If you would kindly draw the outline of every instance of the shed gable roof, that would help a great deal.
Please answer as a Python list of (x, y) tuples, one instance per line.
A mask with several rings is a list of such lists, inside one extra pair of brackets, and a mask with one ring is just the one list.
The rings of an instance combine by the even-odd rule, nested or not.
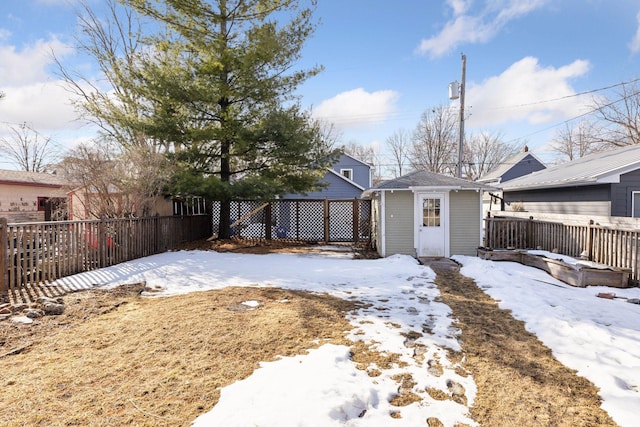
[(565, 163), (561, 164), (506, 182), (501, 186), (503, 190), (508, 191), (574, 186), (584, 186), (619, 182), (621, 175), (635, 170), (640, 169), (640, 146), (632, 145), (617, 149), (593, 154)]
[(423, 170), (418, 170), (394, 179), (384, 181), (375, 186), (370, 189), (371, 191), (378, 190), (405, 190), (422, 187), (455, 188), (457, 189), (470, 190), (490, 189), (491, 188), (481, 183), (473, 182), (459, 178), (444, 175)]

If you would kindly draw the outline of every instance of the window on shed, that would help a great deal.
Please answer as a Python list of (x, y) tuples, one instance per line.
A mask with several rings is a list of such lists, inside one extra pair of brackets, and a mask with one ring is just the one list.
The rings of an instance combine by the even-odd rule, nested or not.
[(350, 180), (353, 180), (353, 169), (340, 169), (340, 174)]
[(441, 198), (424, 198), (423, 201), (423, 227), (440, 227), (440, 206)]

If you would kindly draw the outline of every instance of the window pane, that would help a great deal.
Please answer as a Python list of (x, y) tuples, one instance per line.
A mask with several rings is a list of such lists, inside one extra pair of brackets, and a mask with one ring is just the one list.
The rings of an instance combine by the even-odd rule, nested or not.
[(435, 198), (433, 199), (423, 199), (423, 226), (428, 227), (440, 227), (440, 198)]

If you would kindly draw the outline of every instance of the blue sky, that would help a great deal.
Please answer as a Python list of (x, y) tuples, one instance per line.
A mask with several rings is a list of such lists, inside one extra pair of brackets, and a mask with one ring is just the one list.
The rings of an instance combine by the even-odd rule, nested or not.
[[(461, 79), (461, 53), (466, 54), (466, 134), (483, 131), (500, 132), (507, 143), (527, 139), (530, 149), (544, 160), (553, 160), (546, 144), (566, 122), (590, 111), (593, 96), (615, 97), (614, 89), (597, 90), (640, 78), (640, 3), (636, 0), (442, 0), (319, 0), (316, 17), (321, 23), (305, 48), (300, 66), (323, 65), (326, 70), (304, 84), (299, 92), (303, 106), (313, 109), (315, 116), (334, 123), (341, 133), (341, 142), (377, 146), (383, 163), (391, 161), (384, 148), (386, 139), (397, 129), (413, 131), (424, 111), (440, 105), (458, 107), (448, 99), (448, 83)], [(3, 0), (0, 4), (0, 88), (7, 96), (0, 103), (0, 125), (27, 123), (67, 147), (90, 137), (93, 131), (78, 121), (51, 63), (50, 50), (85, 71), (93, 66), (73, 49), (76, 28), (75, 0)], [(0, 158), (0, 168), (9, 166)], [(99, 6), (100, 0), (89, 0)]]

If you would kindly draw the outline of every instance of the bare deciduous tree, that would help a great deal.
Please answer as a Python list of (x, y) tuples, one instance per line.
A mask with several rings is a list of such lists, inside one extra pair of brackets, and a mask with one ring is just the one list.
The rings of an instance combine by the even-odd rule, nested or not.
[(608, 144), (604, 143), (601, 137), (602, 133), (602, 129), (593, 120), (582, 120), (573, 126), (568, 123), (562, 128), (557, 131), (552, 141), (551, 148), (562, 155), (564, 159), (570, 161), (601, 150), (605, 149)]
[(444, 106), (439, 106), (424, 112), (412, 138), (413, 144), (411, 150), (411, 166), (417, 169), (424, 169), (433, 172), (456, 176), (457, 158), (457, 113)]
[(9, 160), (21, 170), (33, 172), (46, 172), (52, 169), (52, 165), (58, 161), (63, 150), (49, 137), (44, 136), (30, 126), (25, 123), (18, 126), (9, 126), (10, 136), (0, 138), (0, 153), (7, 157)]
[(386, 141), (386, 144), (390, 152), (393, 159), (393, 165), (389, 168), (391, 172), (396, 178), (403, 175), (407, 172), (406, 167), (408, 165), (411, 152), (411, 138), (410, 133), (403, 129), (396, 130)]
[(487, 132), (482, 132), (471, 135), (467, 138), (464, 148), (463, 161), (463, 176), (470, 180), (474, 180), (479, 178), (489, 172), (505, 160), (510, 157), (521, 151), (524, 146), (524, 142), (509, 144), (502, 142), (502, 134), (494, 134)]
[(616, 98), (612, 100), (607, 98), (596, 100), (595, 105), (597, 112), (603, 120), (609, 124), (606, 129), (601, 129), (600, 136), (603, 142), (613, 147), (617, 147), (636, 144), (640, 144), (640, 85), (637, 80), (631, 83), (622, 84)]
[(59, 165), (59, 170), (73, 185), (74, 203), (80, 203), (83, 211), (91, 218), (115, 218), (145, 216), (151, 214), (156, 200), (163, 196), (162, 190), (168, 183), (170, 165), (164, 155), (149, 150), (144, 147), (131, 148), (123, 152), (117, 152), (112, 144), (102, 143), (94, 145), (81, 145), (72, 151)]

